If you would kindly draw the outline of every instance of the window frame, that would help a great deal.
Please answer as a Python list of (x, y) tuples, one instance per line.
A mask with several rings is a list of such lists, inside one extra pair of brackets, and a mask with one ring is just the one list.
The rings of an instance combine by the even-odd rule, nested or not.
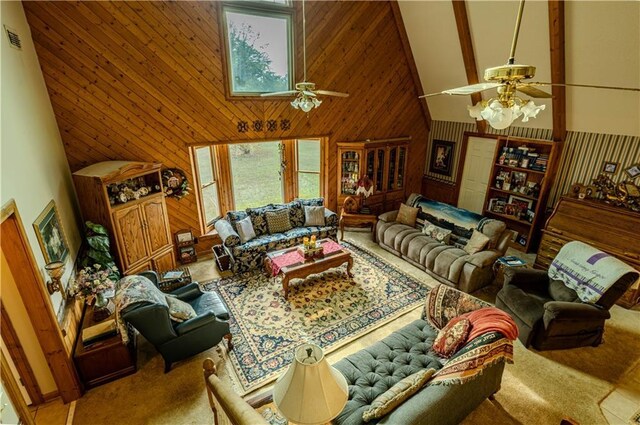
[(289, 67), (289, 87), (285, 90), (293, 90), (297, 81), (296, 74), (295, 36), (296, 32), (294, 27), (296, 20), (296, 13), (294, 5), (291, 1), (287, 1), (286, 4), (282, 4), (269, 2), (251, 1), (223, 1), (218, 4), (219, 19), (221, 28), (220, 34), (222, 49), (222, 54), (223, 68), (226, 72), (225, 96), (227, 100), (236, 100), (240, 99), (255, 100), (264, 100), (285, 99), (289, 97), (285, 96), (272, 96), (267, 98), (260, 96), (261, 92), (235, 92), (233, 89), (233, 79), (232, 64), (230, 48), (230, 41), (228, 30), (226, 12), (231, 11), (237, 13), (242, 13), (268, 17), (284, 17), (288, 20), (287, 33), (287, 37), (289, 41), (289, 50), (287, 55)]
[[(220, 181), (218, 173), (219, 168), (217, 150), (215, 145), (201, 145), (199, 146), (193, 146), (191, 150), (192, 163), (195, 179), (197, 205), (199, 220), (201, 226), (202, 234), (210, 233), (213, 229), (216, 221), (223, 217), (223, 203), (220, 194)], [(215, 185), (216, 192), (218, 200), (219, 215), (210, 221), (207, 220), (204, 203), (203, 188)], [(201, 181), (197, 149), (209, 148), (210, 159), (212, 168), (212, 182), (203, 185)]]
[[(323, 138), (299, 138), (293, 139), (295, 152), (294, 171), (295, 189), (296, 197), (299, 197), (299, 173), (318, 175), (319, 181), (319, 196), (326, 197), (324, 191), (324, 142)], [(299, 143), (300, 140), (307, 141), (314, 141), (320, 144), (319, 163), (319, 171), (300, 170)]]

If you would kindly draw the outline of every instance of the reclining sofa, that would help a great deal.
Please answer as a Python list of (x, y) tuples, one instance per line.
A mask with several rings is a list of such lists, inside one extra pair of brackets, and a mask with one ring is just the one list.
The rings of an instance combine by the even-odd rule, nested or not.
[[(324, 198), (314, 198), (312, 199), (298, 199), (285, 204), (270, 204), (257, 208), (249, 208), (244, 211), (229, 211), (225, 218), (218, 220), (215, 224), (215, 228), (222, 240), (224, 248), (230, 256), (231, 268), (234, 273), (244, 272), (258, 268), (262, 266), (266, 252), (290, 247), (302, 244), (303, 238), (315, 235), (317, 239), (329, 238), (336, 239), (338, 223), (338, 218), (335, 213), (325, 208), (325, 221), (324, 226), (305, 226), (305, 219), (304, 206), (323, 206)], [(270, 234), (267, 227), (265, 213), (284, 208), (288, 210), (292, 229), (282, 233)], [(242, 244), (237, 231), (236, 222), (250, 216), (256, 237)]]
[[(470, 293), (491, 283), (494, 277), (492, 267), (496, 260), (504, 255), (514, 234), (502, 221), (486, 218), (478, 214), (446, 204), (428, 199), (419, 194), (414, 193), (408, 197), (406, 205), (419, 208), (418, 216), (414, 227), (396, 222), (398, 211), (391, 211), (380, 215), (376, 228), (376, 234), (379, 245), (384, 249), (402, 258), (428, 273), (440, 282), (453, 286), (465, 292)], [(470, 255), (463, 248), (475, 229), (496, 240), (496, 244), (488, 245), (484, 250)], [(423, 228), (430, 223), (452, 231), (449, 245), (438, 241), (423, 233)]]

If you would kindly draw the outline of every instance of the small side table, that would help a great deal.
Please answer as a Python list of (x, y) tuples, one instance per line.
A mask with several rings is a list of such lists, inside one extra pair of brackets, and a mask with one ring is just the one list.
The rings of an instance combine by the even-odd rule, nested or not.
[(376, 239), (375, 233), (375, 229), (377, 221), (377, 216), (370, 214), (349, 213), (342, 211), (339, 222), (339, 227), (341, 232), (341, 236), (340, 240), (344, 239), (344, 226), (353, 227), (370, 227), (373, 235), (374, 243)]
[[(176, 289), (183, 287), (192, 282), (191, 274), (188, 267), (178, 267), (178, 268), (158, 273), (159, 280), (158, 285), (159, 289), (164, 292), (170, 292)], [(166, 274), (172, 272), (181, 273), (179, 277), (173, 278), (163, 278)]]
[(525, 261), (518, 257), (512, 256), (506, 257), (501, 257), (497, 259), (493, 266), (494, 276), (495, 274), (495, 280), (500, 286), (504, 285), (504, 270), (507, 268), (516, 268), (520, 267), (529, 268), (528, 264)]

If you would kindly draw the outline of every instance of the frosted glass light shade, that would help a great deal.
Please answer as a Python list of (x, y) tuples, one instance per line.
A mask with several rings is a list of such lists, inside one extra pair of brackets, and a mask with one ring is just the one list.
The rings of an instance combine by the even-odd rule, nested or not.
[(343, 375), (329, 364), (325, 358), (322, 349), (314, 344), (303, 344), (295, 350), (294, 360), (287, 371), (278, 379), (273, 390), (273, 400), (280, 412), (288, 419), (296, 424), (307, 425), (327, 423), (337, 416), (343, 409), (348, 399), (348, 385)]

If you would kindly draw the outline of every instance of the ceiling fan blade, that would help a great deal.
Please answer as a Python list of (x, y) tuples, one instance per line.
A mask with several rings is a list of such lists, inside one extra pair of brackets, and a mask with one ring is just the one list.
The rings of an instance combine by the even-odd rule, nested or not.
[(546, 92), (535, 87), (528, 85), (524, 85), (518, 84), (516, 86), (516, 90), (534, 98), (553, 98), (552, 94)]
[(307, 96), (312, 97), (316, 97), (316, 93), (312, 92), (313, 91), (303, 90), (302, 93)]
[(421, 96), (418, 98), (423, 98), (446, 94), (449, 95), (454, 95), (465, 96), (477, 93), (495, 88), (501, 85), (501, 83), (481, 83), (449, 89), (438, 93), (433, 93)]
[(289, 90), (291, 91), (272, 92), (266, 93), (261, 93), (260, 96), (262, 97), (281, 96), (285, 96), (294, 95), (298, 93), (298, 92), (294, 90)]
[(318, 94), (330, 96), (343, 97), (347, 97), (350, 95), (347, 93), (337, 92), (333, 91), (323, 90), (316, 90), (315, 93)]
[(588, 88), (607, 89), (616, 90), (633, 91), (640, 92), (640, 88), (624, 87), (609, 86), (595, 85), (579, 84), (563, 83), (565, 84), (558, 83), (536, 82), (532, 82), (527, 84), (529, 85), (552, 86), (558, 86), (579, 87)]

